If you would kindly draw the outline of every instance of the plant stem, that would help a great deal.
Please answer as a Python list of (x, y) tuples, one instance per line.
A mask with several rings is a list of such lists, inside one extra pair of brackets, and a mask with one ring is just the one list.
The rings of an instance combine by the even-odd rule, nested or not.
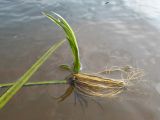
[[(33, 82), (29, 82), (23, 85), (24, 86), (32, 86), (41, 85), (45, 85), (58, 84), (65, 84), (68, 82), (65, 80), (49, 80), (51, 81), (47, 81)], [(14, 85), (16, 83), (12, 82), (14, 83), (6, 83), (0, 84), (1, 89), (2, 88), (5, 87), (9, 87)]]

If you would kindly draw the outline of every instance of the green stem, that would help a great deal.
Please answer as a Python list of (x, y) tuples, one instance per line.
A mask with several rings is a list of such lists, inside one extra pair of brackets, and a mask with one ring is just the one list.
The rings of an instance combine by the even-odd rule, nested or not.
[[(45, 85), (58, 84), (65, 84), (68, 82), (65, 80), (50, 80), (52, 81), (47, 81), (33, 82), (29, 82), (23, 85), (26, 86), (30, 86), (41, 85)], [(2, 88), (5, 87), (9, 87), (14, 85), (16, 83), (12, 82), (14, 83), (6, 83), (0, 84), (1, 89)]]

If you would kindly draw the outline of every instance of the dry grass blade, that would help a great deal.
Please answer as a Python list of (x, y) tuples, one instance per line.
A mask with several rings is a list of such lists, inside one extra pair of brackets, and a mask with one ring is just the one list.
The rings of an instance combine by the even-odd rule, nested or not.
[(104, 78), (96, 76), (85, 74), (78, 73), (80, 74), (75, 74), (73, 75), (75, 80), (75, 90), (76, 88), (77, 92), (79, 92), (85, 95), (101, 97), (109, 97), (119, 94), (117, 93), (121, 93), (124, 90), (126, 86), (124, 81), (121, 81), (108, 78)]
[(124, 69), (124, 67), (116, 67), (116, 69), (110, 69), (110, 71), (106, 73), (112, 74), (111, 73), (115, 71), (119, 71), (121, 73), (125, 74), (125, 78), (116, 79), (103, 77), (92, 75), (84, 73), (80, 73), (72, 74), (72, 76), (67, 80), (70, 80), (71, 86), (74, 86), (74, 90), (77, 92), (87, 96), (102, 97), (111, 97), (117, 95), (122, 92), (128, 87), (130, 82), (133, 80), (135, 80), (141, 78), (144, 74), (143, 70), (136, 68), (130, 67), (129, 70), (127, 66), (127, 69)]
[(73, 86), (69, 86), (65, 92), (64, 94), (57, 98), (56, 99), (60, 102), (64, 101), (67, 97), (71, 95), (74, 89), (74, 87)]
[[(67, 78), (69, 84), (72, 89), (72, 91), (67, 89), (67, 91), (61, 96), (59, 98), (63, 99), (63, 100), (67, 98), (71, 93), (73, 91), (76, 93), (86, 96), (95, 97), (112, 97), (117, 95), (121, 93), (129, 87), (132, 80), (137, 80), (144, 76), (144, 71), (141, 69), (126, 66), (124, 67), (113, 67), (114, 69), (105, 70), (105, 74), (110, 74), (114, 72), (115, 70), (117, 74), (117, 71), (121, 73), (119, 79), (108, 78), (106, 77), (101, 77), (97, 75), (92, 75), (84, 73), (76, 73), (72, 74), (68, 77)], [(122, 77), (121, 75), (124, 74), (125, 76), (126, 77)], [(104, 73), (103, 70), (102, 72), (98, 72), (100, 73)]]

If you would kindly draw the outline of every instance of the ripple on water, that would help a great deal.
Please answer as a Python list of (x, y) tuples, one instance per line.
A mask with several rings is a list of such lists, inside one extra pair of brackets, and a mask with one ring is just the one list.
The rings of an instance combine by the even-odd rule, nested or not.
[[(73, 28), (77, 34), (80, 49), (82, 63), (84, 69), (94, 72), (103, 69), (106, 65), (110, 66), (131, 64), (132, 65), (143, 65), (145, 70), (148, 70), (150, 79), (154, 82), (159, 81), (159, 69), (160, 49), (156, 49), (160, 46), (159, 32), (151, 27), (144, 19), (137, 19), (137, 18), (130, 8), (123, 6), (124, 0), (110, 0), (110, 4), (104, 5), (106, 0), (102, 2), (95, 0), (15, 0), (0, 0), (0, 27), (5, 27), (0, 30), (0, 56), (4, 56), (0, 60), (0, 76), (1, 82), (15, 80), (29, 67), (40, 54), (50, 46), (50, 44), (62, 38), (63, 32), (57, 29), (58, 27), (54, 25), (52, 26), (50, 21), (41, 17), (41, 11), (50, 10), (54, 11), (60, 14), (70, 22), (73, 26)], [(1, 119), (7, 120), (17, 120), (17, 115), (21, 115), (18, 119), (34, 119), (39, 117), (39, 120), (65, 119), (68, 120), (73, 118), (80, 120), (84, 114), (77, 114), (74, 112), (80, 113), (81, 108), (72, 105), (74, 104), (72, 97), (69, 98), (61, 104), (57, 104), (50, 96), (54, 96), (54, 91), (56, 95), (59, 91), (63, 92), (59, 85), (57, 86), (37, 87), (22, 89), (20, 94), (15, 97), (6, 108), (2, 114), (0, 110)], [(159, 101), (159, 98), (153, 97), (149, 99), (139, 95), (135, 96), (139, 93), (134, 90), (135, 94), (129, 93), (134, 97), (130, 98), (127, 94), (126, 99), (130, 99), (134, 98), (135, 99), (118, 105), (115, 101), (108, 103), (106, 99), (103, 104), (106, 111), (99, 114), (96, 106), (93, 110), (91, 103), (86, 110), (87, 114), (87, 119), (97, 120), (101, 114), (107, 115), (102, 119), (127, 120), (144, 120), (143, 117), (146, 115), (152, 116), (156, 116), (153, 110), (159, 108), (158, 104), (154, 102), (155, 100)], [(34, 76), (33, 80), (43, 80), (63, 77), (62, 71), (58, 72), (58, 65), (71, 62), (71, 57), (67, 54), (65, 45), (47, 64)], [(157, 92), (144, 87), (144, 92), (148, 91), (152, 94), (157, 93)], [(160, 82), (156, 85), (156, 89), (160, 95)], [(56, 116), (52, 116), (48, 114), (51, 110)], [(148, 116), (147, 116), (145, 120), (151, 120)], [(156, 104), (154, 107), (153, 104), (148, 105), (148, 103), (152, 103)], [(87, 109), (90, 110), (89, 116)], [(80, 29), (77, 33), (76, 29)], [(17, 106), (21, 106), (20, 110)], [(71, 110), (67, 111), (69, 107)], [(45, 91), (51, 91), (48, 93)]]
[(160, 94), (160, 83), (157, 83), (155, 86), (158, 93)]

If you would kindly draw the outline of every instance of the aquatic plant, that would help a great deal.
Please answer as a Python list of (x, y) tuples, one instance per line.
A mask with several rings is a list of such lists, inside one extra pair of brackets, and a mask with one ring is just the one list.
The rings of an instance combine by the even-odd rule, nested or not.
[[(63, 95), (59, 97), (58, 98), (59, 101), (63, 101), (66, 98), (73, 92), (76, 94), (82, 94), (88, 96), (89, 96), (108, 97), (116, 95), (124, 90), (127, 85), (126, 84), (128, 80), (131, 80), (136, 79), (142, 76), (143, 75), (143, 71), (138, 69), (132, 69), (127, 67), (129, 66), (127, 66), (122, 69), (123, 68), (119, 68), (119, 71), (125, 71), (127, 75), (127, 77), (124, 81), (124, 79), (115, 80), (117, 79), (99, 77), (98, 75), (92, 75), (85, 73), (81, 73), (80, 70), (80, 63), (79, 52), (77, 43), (75, 35), (73, 31), (70, 26), (64, 18), (58, 14), (54, 12), (50, 13), (52, 14), (44, 13), (42, 13), (46, 16), (52, 21), (62, 28), (64, 31), (66, 35), (66, 38), (68, 41), (72, 50), (73, 56), (74, 56), (74, 60), (73, 69), (70, 70), (73, 71), (70, 76), (67, 77), (67, 80), (70, 86), (69, 87)], [(65, 66), (64, 67), (68, 69), (70, 67)], [(113, 70), (111, 71), (115, 71), (117, 70)]]
[[(81, 66), (79, 54), (79, 50), (77, 42), (76, 37), (72, 29), (65, 19), (61, 16), (58, 14), (54, 12), (50, 13), (51, 14), (45, 13), (44, 12), (42, 13), (52, 21), (62, 28), (64, 30), (66, 37), (66, 38), (68, 41), (70, 45), (73, 55), (74, 61), (73, 66), (72, 70), (73, 68), (73, 72), (78, 73), (80, 70)], [(53, 16), (55, 15), (56, 17)], [(55, 18), (58, 17), (57, 19)]]
[[(0, 98), (0, 109), (19, 91), (22, 86), (37, 85), (55, 84), (57, 83), (61, 84), (62, 83), (66, 83), (70, 85), (63, 95), (57, 98), (60, 102), (64, 100), (70, 95), (74, 92), (76, 96), (82, 96), (80, 95), (91, 97), (111, 97), (116, 95), (120, 93), (125, 90), (128, 85), (128, 81), (132, 80), (137, 79), (142, 76), (143, 76), (143, 71), (139, 69), (135, 69), (131, 67), (127, 66), (123, 67), (119, 67), (115, 69), (108, 69), (93, 75), (85, 73), (80, 72), (81, 66), (81, 64), (79, 55), (79, 51), (77, 41), (74, 33), (72, 29), (65, 19), (57, 13), (52, 12), (50, 13), (43, 13), (44, 15), (52, 21), (63, 29), (72, 51), (73, 59), (73, 66), (70, 67), (66, 65), (61, 65), (61, 68), (63, 68), (71, 71), (71, 75), (67, 76), (65, 80), (47, 81), (28, 83), (27, 82), (29, 79), (38, 69), (51, 55), (56, 49), (64, 43), (64, 40), (57, 43), (52, 46), (32, 67), (18, 80), (14, 83), (12, 83), (0, 84), (1, 87), (6, 87), (11, 86)], [(104, 77), (101, 77), (98, 75), (102, 73), (109, 74), (115, 71), (119, 71), (127, 77), (124, 78), (116, 79)], [(82, 97), (80, 98), (84, 100)]]

